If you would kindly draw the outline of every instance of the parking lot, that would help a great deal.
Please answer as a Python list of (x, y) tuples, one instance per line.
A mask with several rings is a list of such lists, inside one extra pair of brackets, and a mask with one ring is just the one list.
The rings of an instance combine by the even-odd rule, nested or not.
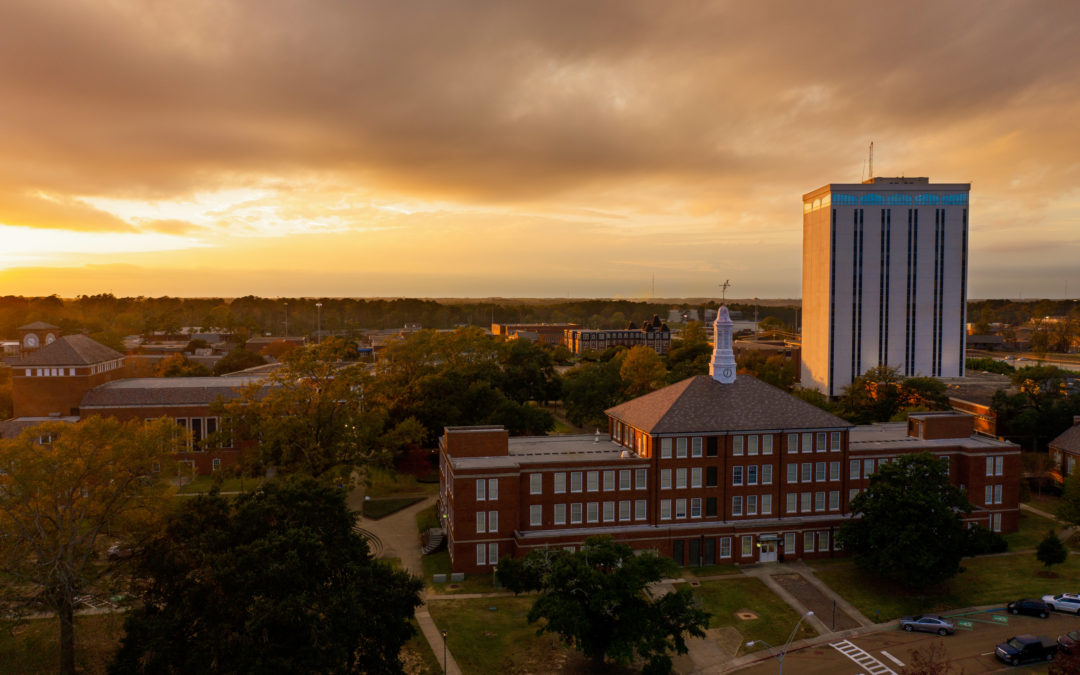
[[(1015, 635), (1028, 633), (1056, 639), (1059, 634), (1080, 628), (1080, 618), (1070, 614), (1053, 613), (1048, 619), (1024, 616), (1014, 616), (1000, 610), (991, 612), (978, 612), (964, 615), (942, 614), (959, 625), (955, 635), (943, 637), (924, 633), (907, 633), (897, 628), (820, 644), (787, 654), (783, 664), (785, 672), (793, 674), (818, 675), (886, 675), (900, 671), (902, 667), (910, 662), (914, 651), (924, 649), (937, 641), (945, 647), (947, 657), (955, 672), (967, 675), (1003, 671), (1046, 672), (1046, 663), (1010, 668), (996, 659), (993, 652), (996, 645)], [(778, 672), (777, 658), (769, 658), (737, 671), (742, 674), (763, 675)]]

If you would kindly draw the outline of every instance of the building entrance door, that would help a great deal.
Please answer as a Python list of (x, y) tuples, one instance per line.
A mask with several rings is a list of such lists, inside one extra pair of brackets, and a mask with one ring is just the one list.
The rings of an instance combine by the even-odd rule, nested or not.
[(777, 558), (777, 541), (774, 540), (770, 541), (759, 541), (759, 562), (765, 563), (772, 562), (776, 562)]

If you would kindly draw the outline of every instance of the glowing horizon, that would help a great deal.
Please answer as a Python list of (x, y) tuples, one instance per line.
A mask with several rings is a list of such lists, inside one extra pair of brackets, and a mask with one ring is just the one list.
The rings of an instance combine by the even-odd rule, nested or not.
[(0, 294), (88, 294), (201, 296), (642, 297), (659, 297), (711, 297), (722, 279), (732, 279), (735, 297), (800, 297), (801, 195), (829, 182), (856, 182), (865, 177), (867, 145), (875, 141), (875, 174), (929, 176), (933, 182), (971, 182), (970, 298), (1080, 295), (1080, 129), (1080, 92), (1071, 86), (1080, 58), (1072, 27), (1080, 22), (1080, 6), (1046, 2), (922, 2), (898, 12), (851, 2), (823, 2), (810, 9), (716, 2), (665, 7), (651, 2), (513, 3), (297, 5), (283, 0), (190, 6), (15, 0), (0, 27), (0, 93)]

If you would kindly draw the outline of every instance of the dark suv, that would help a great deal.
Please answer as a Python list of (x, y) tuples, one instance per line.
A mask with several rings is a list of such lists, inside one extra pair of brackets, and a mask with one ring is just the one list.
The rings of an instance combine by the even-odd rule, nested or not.
[(1008, 604), (1006, 608), (1011, 614), (1023, 614), (1045, 618), (1049, 616), (1051, 609), (1044, 601), (1033, 599), (1021, 599)]

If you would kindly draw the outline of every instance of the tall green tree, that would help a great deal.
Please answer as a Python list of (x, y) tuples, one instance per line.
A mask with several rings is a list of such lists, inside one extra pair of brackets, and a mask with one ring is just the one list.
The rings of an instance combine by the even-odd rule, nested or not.
[(1074, 526), (1080, 526), (1080, 471), (1075, 471), (1066, 477), (1063, 487), (1062, 500), (1058, 508), (1058, 516)]
[(116, 564), (98, 559), (106, 537), (122, 537), (131, 546), (155, 528), (170, 488), (163, 478), (172, 452), (186, 442), (172, 421), (162, 420), (144, 424), (141, 420), (122, 423), (112, 418), (91, 417), (76, 424), (50, 422), (31, 427), (14, 439), (0, 440), (0, 559), (0, 597), (17, 606), (30, 593), (32, 608), (55, 612), (59, 619), (59, 671), (68, 675), (75, 672), (75, 632), (73, 619), (76, 596), (104, 588)]
[(592, 537), (575, 553), (549, 549), (535, 550), (523, 559), (504, 559), (498, 564), (497, 575), (499, 582), (516, 593), (536, 591), (538, 595), (528, 615), (529, 623), (543, 622), (537, 633), (554, 633), (589, 657), (598, 669), (607, 658), (625, 665), (638, 658), (646, 662), (644, 673), (669, 673), (671, 668), (670, 652), (687, 653), (685, 636), (703, 637), (710, 615), (696, 606), (688, 587), (653, 599), (646, 593), (647, 585), (677, 573), (674, 563), (651, 552), (638, 555), (626, 545), (616, 543), (609, 537)]
[(593, 425), (606, 427), (605, 410), (626, 400), (624, 385), (620, 372), (622, 360), (620, 355), (607, 361), (587, 362), (569, 371), (564, 375), (563, 386), (563, 401), (568, 419), (577, 426)]
[(660, 356), (653, 348), (643, 345), (638, 345), (629, 349), (622, 361), (619, 372), (625, 386), (627, 396), (632, 398), (646, 394), (663, 386), (666, 382), (667, 371)]
[(261, 463), (318, 477), (332, 470), (348, 474), (353, 468), (370, 463), (388, 464), (400, 447), (422, 442), (414, 421), (404, 420), (397, 425), (389, 425), (386, 411), (366, 400), (374, 385), (366, 365), (350, 359), (356, 355), (341, 338), (330, 338), (319, 344), (293, 350), (284, 356), (283, 366), (270, 374), (268, 384), (256, 383), (244, 388), (239, 398), (218, 405), (227, 421), (223, 434), (258, 436)]
[(1039, 544), (1036, 551), (1036, 558), (1040, 562), (1049, 570), (1053, 565), (1064, 563), (1068, 556), (1068, 551), (1064, 544), (1052, 528)]
[(837, 539), (844, 549), (853, 553), (857, 564), (864, 569), (910, 588), (932, 586), (960, 573), (960, 562), (965, 550), (966, 534), (961, 514), (970, 512), (972, 507), (961, 490), (949, 482), (946, 462), (926, 452), (902, 456), (881, 466), (871, 477), (869, 487), (851, 501), (852, 518), (841, 525)]
[(259, 491), (231, 500), (215, 494), (184, 501), (159, 536), (147, 548), (136, 574), (143, 585), (143, 605), (127, 615), (125, 636), (110, 671), (114, 675), (133, 673), (401, 673), (400, 648), (415, 633), (409, 621), (420, 602), (421, 581), (372, 558), (365, 539), (353, 531), (354, 517), (345, 504), (345, 493), (307, 477), (266, 484)]

